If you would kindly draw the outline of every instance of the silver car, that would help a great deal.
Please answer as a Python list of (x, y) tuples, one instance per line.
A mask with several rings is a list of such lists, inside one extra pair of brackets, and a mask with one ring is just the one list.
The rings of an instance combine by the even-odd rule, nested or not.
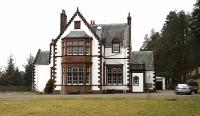
[(185, 94), (190, 94), (191, 96), (192, 91), (190, 87), (186, 84), (178, 84), (175, 89), (175, 93), (178, 94), (180, 93)]

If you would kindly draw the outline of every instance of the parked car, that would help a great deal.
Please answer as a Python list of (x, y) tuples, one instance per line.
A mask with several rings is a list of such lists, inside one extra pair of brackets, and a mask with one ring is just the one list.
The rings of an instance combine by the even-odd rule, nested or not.
[(187, 83), (190, 88), (191, 88), (192, 92), (197, 93), (198, 91), (198, 82), (194, 81), (188, 81)]
[(178, 84), (175, 88), (175, 93), (178, 94), (190, 94), (191, 96), (192, 91), (190, 87), (186, 84)]

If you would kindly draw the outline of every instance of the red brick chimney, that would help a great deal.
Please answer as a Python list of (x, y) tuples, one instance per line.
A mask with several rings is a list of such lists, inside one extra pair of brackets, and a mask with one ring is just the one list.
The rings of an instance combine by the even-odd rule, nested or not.
[(62, 11), (60, 15), (60, 31), (61, 33), (64, 32), (65, 28), (65, 26), (67, 23), (67, 15), (65, 14), (65, 10), (63, 8)]

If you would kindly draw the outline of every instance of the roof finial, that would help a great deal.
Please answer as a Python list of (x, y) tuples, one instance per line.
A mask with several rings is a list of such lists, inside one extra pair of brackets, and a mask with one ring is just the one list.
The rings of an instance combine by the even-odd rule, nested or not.
[(79, 8), (77, 6), (77, 12), (79, 12)]

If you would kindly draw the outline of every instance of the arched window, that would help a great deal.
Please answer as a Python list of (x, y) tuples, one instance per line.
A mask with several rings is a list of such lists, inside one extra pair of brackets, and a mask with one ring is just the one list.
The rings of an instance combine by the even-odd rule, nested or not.
[(112, 53), (119, 53), (120, 51), (120, 42), (118, 38), (114, 38), (112, 41)]
[(139, 77), (138, 76), (134, 76), (133, 79), (133, 85), (135, 86), (139, 86)]

